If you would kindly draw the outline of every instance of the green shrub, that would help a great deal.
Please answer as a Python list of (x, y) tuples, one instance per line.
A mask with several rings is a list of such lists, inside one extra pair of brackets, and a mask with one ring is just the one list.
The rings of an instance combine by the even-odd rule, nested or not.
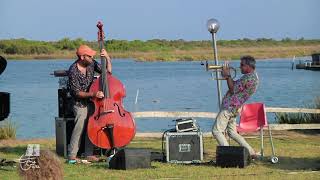
[(11, 40), (0, 40), (0, 51), (1, 51), (7, 54), (26, 54), (24, 55), (33, 54), (49, 54), (54, 52), (56, 50), (55, 49), (50, 43), (41, 41), (35, 41), (23, 39), (15, 39)]
[[(134, 40), (130, 41), (126, 40), (118, 40), (112, 39), (104, 41), (104, 44), (107, 50), (113, 52), (152, 52), (173, 51), (178, 50), (189, 51), (201, 49), (212, 49), (212, 42), (208, 36), (208, 40), (192, 41), (188, 41), (181, 39), (174, 40), (154, 39), (145, 41), (139, 40)], [(73, 51), (82, 44), (86, 44), (96, 50), (100, 49), (97, 41), (86, 41), (80, 38), (74, 39), (66, 38), (56, 41), (37, 41), (24, 39), (20, 39), (0, 40), (0, 52), (7, 54), (29, 55), (40, 54), (50, 54), (62, 51)], [(255, 39), (243, 38), (245, 39), (229, 40), (218, 40), (216, 45), (223, 47), (235, 48), (242, 47), (260, 47), (285, 46), (308, 45), (319, 45), (320, 39), (308, 40), (302, 38), (295, 40), (287, 38), (280, 40), (276, 40), (269, 38), (259, 38)], [(306, 52), (302, 51), (299, 55), (303, 56)]]

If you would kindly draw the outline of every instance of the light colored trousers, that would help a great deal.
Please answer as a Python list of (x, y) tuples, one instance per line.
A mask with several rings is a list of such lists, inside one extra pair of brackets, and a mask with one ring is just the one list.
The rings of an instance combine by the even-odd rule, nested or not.
[(87, 128), (84, 127), (87, 126), (88, 116), (88, 107), (79, 107), (75, 105), (74, 104), (73, 109), (75, 117), (75, 124), (70, 141), (70, 143), (68, 147), (68, 156), (71, 157), (76, 157), (80, 146), (82, 134), (85, 133), (85, 156), (91, 156), (93, 153), (93, 145), (89, 139), (86, 132), (83, 131)]
[(236, 126), (236, 116), (232, 113), (227, 110), (223, 109), (217, 114), (216, 120), (213, 126), (212, 131), (213, 136), (217, 139), (218, 144), (221, 146), (229, 146), (229, 144), (226, 138), (223, 133), (226, 129), (228, 134), (228, 135), (241, 146), (245, 147), (249, 151), (250, 155), (252, 155), (256, 153), (253, 149), (246, 141), (242, 136), (238, 134)]

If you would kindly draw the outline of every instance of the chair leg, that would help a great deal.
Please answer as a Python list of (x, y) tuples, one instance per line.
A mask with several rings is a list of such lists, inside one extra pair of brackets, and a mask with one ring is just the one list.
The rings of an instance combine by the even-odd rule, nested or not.
[(271, 131), (270, 126), (268, 126), (269, 133), (271, 146), (272, 148), (272, 155), (275, 156), (274, 144), (273, 143)]
[(269, 133), (271, 146), (272, 148), (272, 153), (271, 162), (275, 164), (276, 163), (278, 162), (278, 157), (276, 157), (275, 152), (274, 144), (273, 143), (271, 129), (269, 125), (268, 127)]
[(264, 156), (264, 141), (263, 137), (264, 139), (263, 134), (263, 128), (261, 125), (260, 129), (260, 133), (261, 145), (261, 160)]

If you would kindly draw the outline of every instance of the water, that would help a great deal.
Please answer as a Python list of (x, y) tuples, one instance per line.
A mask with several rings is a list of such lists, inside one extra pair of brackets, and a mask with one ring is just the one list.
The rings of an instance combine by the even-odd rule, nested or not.
[[(129, 111), (202, 111), (218, 112), (216, 82), (210, 79), (210, 73), (205, 71), (203, 66), (200, 66), (200, 62), (138, 62), (128, 59), (113, 60), (113, 75), (117, 77), (125, 84), (127, 92), (127, 96), (124, 100), (125, 108)], [(73, 61), (65, 60), (55, 60), (39, 61), (35, 60), (23, 61), (15, 61), (13, 60), (8, 62), (8, 66), (4, 73), (0, 76), (0, 91), (11, 92), (11, 112), (9, 118), (18, 126), (17, 137), (21, 139), (26, 138), (53, 137), (55, 134), (55, 122), (54, 120), (58, 113), (57, 100), (58, 78), (49, 74), (56, 70), (67, 69)], [(248, 102), (258, 101), (263, 102), (268, 106), (277, 107), (303, 107), (306, 105), (311, 104), (315, 97), (320, 95), (319, 72), (302, 70), (291, 70), (291, 59), (276, 59), (270, 60), (257, 61), (257, 69), (260, 79), (260, 85), (256, 93)], [(168, 128), (174, 124), (170, 119), (148, 119), (136, 119), (137, 127), (137, 132), (148, 132), (153, 131), (160, 132)], [(197, 119), (203, 131), (210, 131), (213, 121), (204, 119)], [(138, 104), (134, 105), (136, 93), (139, 88)], [(274, 121), (274, 115), (269, 113), (268, 116), (269, 121)], [(239, 60), (231, 63), (232, 66), (239, 67)], [(223, 92), (226, 92), (227, 87), (224, 81), (222, 87)]]

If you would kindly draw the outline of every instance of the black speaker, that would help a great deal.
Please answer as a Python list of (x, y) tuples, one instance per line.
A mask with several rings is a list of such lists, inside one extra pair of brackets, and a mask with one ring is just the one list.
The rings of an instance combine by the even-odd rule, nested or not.
[(10, 93), (4, 92), (0, 92), (0, 121), (1, 121), (8, 117), (8, 116), (10, 112)]
[(72, 98), (68, 90), (66, 89), (58, 89), (58, 109), (59, 117), (69, 118), (73, 118), (74, 117), (72, 103)]
[(3, 73), (6, 68), (7, 64), (7, 62), (5, 58), (1, 56), (0, 57), (0, 75)]
[(142, 168), (150, 168), (151, 166), (151, 152), (149, 149), (133, 148), (126, 148), (118, 151), (111, 159), (109, 163), (109, 168), (112, 169), (119, 169), (124, 170)]
[(243, 168), (249, 165), (251, 161), (251, 158), (249, 153), (247, 149), (241, 146), (217, 146), (216, 153), (216, 165), (222, 167), (236, 167)]

